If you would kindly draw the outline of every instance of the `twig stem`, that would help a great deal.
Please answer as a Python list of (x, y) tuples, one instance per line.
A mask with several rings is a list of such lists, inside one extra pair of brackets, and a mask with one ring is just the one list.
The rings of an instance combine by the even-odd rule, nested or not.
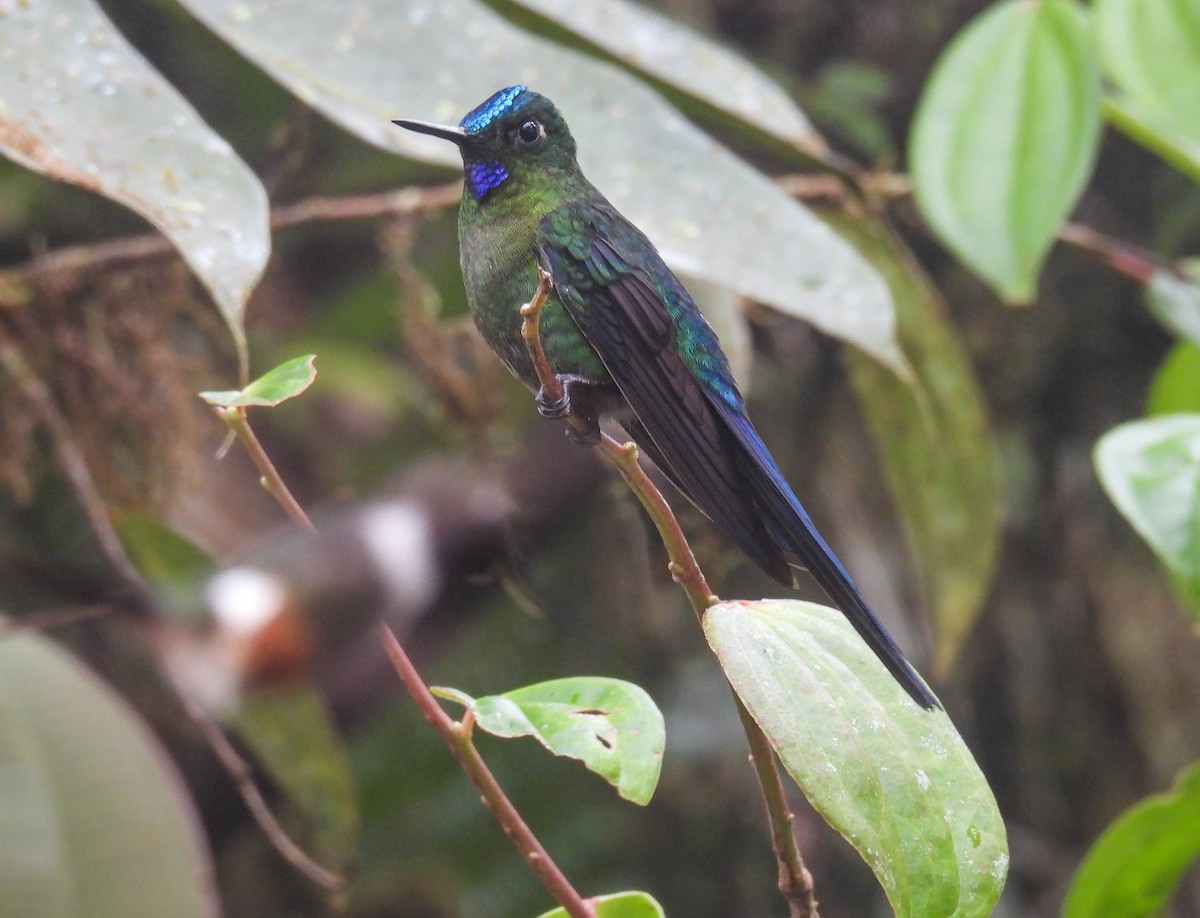
[(225, 422), (243, 444), (255, 465), (260, 471), (262, 485), (277, 501), (291, 520), (300, 528), (309, 533), (314, 533), (316, 529), (307, 514), (293, 496), (249, 425), (244, 407), (215, 408), (218, 417)]
[[(89, 271), (117, 264), (174, 256), (176, 249), (164, 235), (153, 233), (119, 238), (93, 245), (69, 246), (36, 256), (22, 264), (0, 270), (0, 308), (19, 308), (28, 301), (27, 285), (41, 278)], [(436, 186), (403, 188), (398, 191), (336, 198), (316, 197), (276, 208), (271, 212), (270, 222), (272, 229), (283, 229), (311, 223), (368, 219), (393, 215), (415, 214), (452, 206), (461, 197), (461, 183), (455, 182)]]
[[(789, 808), (773, 750), (768, 739), (734, 692), (734, 699), (750, 746), (752, 762), (762, 790), (771, 828), (772, 843), (778, 866), (778, 887), (788, 903), (790, 918), (818, 918), (811, 876), (804, 863), (795, 839), (792, 814)], [(698, 620), (702, 623), (706, 609), (720, 601), (712, 592), (669, 505), (639, 463), (636, 443), (622, 444), (603, 432), (599, 444), (604, 454), (611, 460), (652, 519), (667, 550), (672, 575), (685, 591)], [(551, 278), (538, 266), (539, 285), (533, 299), (521, 308), (523, 336), (543, 392), (552, 399), (562, 397), (563, 385), (552, 372), (538, 333), (540, 312), (549, 295)], [(578, 427), (582, 420), (568, 414), (568, 420)]]
[(441, 707), (426, 685), (400, 643), (386, 624), (380, 624), (380, 638), (400, 680), (426, 719), (440, 735), (471, 781), (480, 792), (484, 802), (512, 841), (526, 862), (554, 898), (572, 918), (595, 918), (595, 912), (574, 888), (530, 829), (505, 793), (480, 755), (472, 740), (473, 720), (466, 716), (462, 723), (455, 722)]
[(179, 695), (188, 717), (200, 728), (208, 744), (232, 780), (255, 821), (270, 843), (286, 861), (324, 890), (334, 894), (346, 888), (347, 883), (344, 878), (317, 863), (288, 835), (276, 818), (254, 780), (251, 768), (225, 735), (221, 728), (202, 707), (185, 695)]
[[(286, 832), (274, 815), (254, 780), (250, 767), (233, 746), (220, 727), (201, 706), (182, 693), (181, 700), (189, 716), (200, 728), (218, 759), (229, 774), (257, 824), (270, 843), (286, 861), (319, 886), (332, 893), (346, 889), (346, 880), (313, 860)], [(243, 444), (262, 476), (262, 484), (299, 528), (308, 533), (316, 531), (309, 517), (293, 496), (249, 425), (244, 407), (215, 408), (218, 418), (225, 422)]]
[(109, 516), (108, 510), (92, 475), (83, 451), (76, 440), (69, 422), (59, 408), (49, 387), (30, 365), (18, 344), (0, 329), (0, 366), (9, 376), (49, 436), (59, 466), (73, 489), (86, 516), (102, 552), (114, 569), (142, 595), (146, 595), (146, 588), (140, 574), (130, 560)]

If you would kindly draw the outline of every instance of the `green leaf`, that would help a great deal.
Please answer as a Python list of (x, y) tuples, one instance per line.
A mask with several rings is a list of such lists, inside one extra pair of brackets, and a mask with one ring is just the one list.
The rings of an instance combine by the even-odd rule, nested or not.
[(215, 406), (227, 408), (256, 406), (273, 407), (302, 393), (312, 384), (316, 377), (314, 362), (316, 355), (311, 354), (289, 360), (264, 374), (240, 390), (208, 391), (199, 393), (201, 398)]
[(1181, 342), (1172, 349), (1155, 374), (1147, 401), (1146, 411), (1147, 415), (1160, 415), (1184, 413), (1200, 413), (1200, 347), (1187, 342)]
[(197, 602), (197, 585), (201, 579), (216, 573), (216, 561), (195, 544), (163, 521), (152, 515), (126, 509), (115, 516), (114, 525), (124, 550), (138, 572), (153, 586), (160, 605), (167, 616), (197, 623), (206, 617), (201, 604)]
[(1092, 6), (1097, 43), (1105, 73), (1154, 122), (1164, 125), (1193, 142), (1200, 143), (1200, 42), (1200, 6), (1192, 0), (1097, 0)]
[(259, 181), (223, 139), (211, 130), (181, 95), (130, 46), (93, 0), (55, 0), (48, 2), (6, 4), (0, 19), (0, 153), (39, 173), (86, 188), (132, 208), (164, 233), (211, 293), (226, 321), (245, 364), (244, 308), (270, 253), (267, 197)]
[(305, 836), (311, 840), (311, 852), (322, 865), (334, 871), (341, 871), (351, 864), (356, 852), (358, 823), (357, 798), (343, 744), (318, 696), (310, 688), (283, 688), (247, 693), (231, 724), (305, 819)]
[(184, 918), (216, 918), (218, 909), (212, 870), (198, 817), (172, 764), (147, 727), (122, 699), (78, 661), (39, 634), (15, 632), (0, 636), (0, 884), (5, 918), (158, 918), (164, 914)]
[(268, 0), (184, 0), (184, 6), (289, 90), (361, 139), (402, 155), (461, 169), (460, 156), (452, 144), (397, 128), (389, 122), (398, 116), (453, 122), (501, 87), (520, 81), (554, 100), (571, 126), (585, 173), (628, 218), (648, 234), (672, 268), (710, 281), (804, 319), (885, 361), (901, 367), (895, 342), (893, 308), (886, 286), (857, 253), (797, 201), (695, 126), (646, 85), (622, 69), (524, 31), (478, 0), (366, 0), (351, 17), (338, 4), (312, 4), (298, 17), (293, 7)]
[(859, 248), (889, 282), (897, 309), (900, 343), (913, 372), (907, 381), (859, 354), (847, 352), (850, 377), (878, 447), (886, 478), (922, 578), (926, 602), (935, 626), (937, 671), (946, 673), (980, 613), (1000, 551), (1001, 511), (996, 455), (981, 394), (967, 358), (949, 322), (944, 302), (900, 240), (880, 224), (850, 217), (832, 217), (835, 227)]
[(1131, 100), (1107, 95), (1102, 102), (1104, 115), (1110, 124), (1193, 180), (1200, 183), (1200, 143), (1183, 136), (1169, 124), (1162, 124), (1149, 117)]
[(1182, 263), (1180, 273), (1161, 268), (1155, 272), (1146, 288), (1147, 303), (1151, 311), (1168, 330), (1196, 345), (1200, 345), (1200, 259), (1189, 259)]
[(824, 152), (824, 144), (799, 108), (781, 87), (739, 55), (683, 25), (641, 5), (620, 0), (513, 0), (517, 5), (552, 22), (674, 90), (684, 94), (818, 157)]
[(908, 696), (838, 611), (811, 603), (785, 600), (723, 602), (707, 610), (704, 629), (734, 689), (766, 734), (790, 774), (820, 814), (853, 845), (875, 873), (898, 917), (988, 916), (1001, 893), (1008, 866), (1005, 830), (988, 784), (944, 710), (923, 711)]
[(217, 562), (191, 541), (157, 517), (137, 511), (122, 511), (114, 523), (125, 551), (143, 576), (157, 584), (177, 585), (194, 582), (200, 578), (216, 573)]
[(1173, 575), (1177, 591), (1195, 614), (1200, 614), (1200, 414), (1178, 414), (1122, 424), (1105, 434), (1095, 448), (1094, 461), (1102, 484), (1112, 501)]
[(910, 139), (910, 163), (917, 203), (943, 242), (1007, 299), (1025, 303), (1034, 297), (1039, 270), (1060, 226), (1073, 207), (1093, 168), (1101, 128), (1099, 72), (1084, 15), (1078, 5), (1064, 0), (1008, 0), (991, 6), (956, 37), (937, 63), (920, 100)]
[(1072, 883), (1062, 912), (1063, 918), (1143, 918), (1161, 913), (1166, 907), (1184, 872), (1200, 853), (1200, 764), (1194, 764), (1179, 775), (1171, 791), (1149, 797), (1130, 808), (1106, 829), (1087, 854)]
[[(594, 906), (596, 918), (666, 918), (662, 908), (650, 895), (640, 892), (625, 892), (595, 897), (588, 901)], [(543, 914), (538, 918), (568, 918), (568, 912), (563, 908), (558, 908)]]
[(531, 736), (556, 755), (576, 758), (615, 787), (623, 798), (644, 806), (651, 799), (659, 777), (665, 741), (663, 717), (648, 694), (636, 685), (616, 679), (600, 677), (575, 677), (534, 684), (499, 695), (474, 699), (453, 689), (433, 689), (437, 694), (463, 704), (473, 712), (478, 726), (494, 735), (507, 738)]

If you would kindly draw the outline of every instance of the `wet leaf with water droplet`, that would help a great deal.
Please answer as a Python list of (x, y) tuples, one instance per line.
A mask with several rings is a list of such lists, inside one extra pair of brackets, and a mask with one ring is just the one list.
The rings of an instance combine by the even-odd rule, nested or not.
[[(459, 168), (461, 160), (451, 143), (396, 128), (390, 121), (398, 116), (453, 123), (502, 86), (520, 82), (552, 98), (562, 110), (578, 142), (583, 170), (626, 216), (645, 231), (675, 270), (717, 283), (806, 320), (895, 366), (904, 365), (894, 338), (893, 304), (886, 285), (857, 252), (798, 202), (685, 119), (648, 86), (620, 68), (529, 34), (477, 0), (362, 0), (352, 6), (313, 3), (298, 17), (295, 5), (264, 0), (244, 0), (242, 17), (224, 0), (183, 0), (184, 6), (298, 96), (364, 140), (403, 155)], [(349, 38), (353, 52), (338, 49)]]
[(270, 248), (267, 198), (259, 181), (222, 138), (213, 133), (186, 101), (126, 41), (92, 0), (55, 0), (51, 2), (9, 3), (0, 25), (0, 152), (23, 165), (56, 179), (79, 185), (130, 207), (162, 231), (209, 290), (229, 325), (242, 360), (246, 356), (242, 317), (245, 304), (264, 267)]
[(989, 916), (1003, 888), (1008, 862), (1005, 829), (990, 789), (968, 749), (943, 710), (923, 711), (891, 676), (839, 611), (811, 603), (783, 600), (722, 602), (706, 611), (704, 630), (737, 694), (760, 725), (793, 778), (823, 817), (852, 843), (877, 876), (898, 916)]

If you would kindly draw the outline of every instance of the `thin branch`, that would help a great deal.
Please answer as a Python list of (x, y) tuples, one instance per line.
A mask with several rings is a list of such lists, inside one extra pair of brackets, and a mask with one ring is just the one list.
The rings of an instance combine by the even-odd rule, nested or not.
[(1146, 250), (1104, 234), (1082, 224), (1065, 223), (1057, 234), (1060, 240), (1094, 256), (1116, 272), (1144, 284), (1149, 282), (1159, 270), (1171, 270), (1171, 265), (1160, 257)]
[[(522, 318), (521, 332), (541, 387), (542, 396), (548, 403), (562, 402), (565, 396), (564, 385), (553, 371), (541, 342), (540, 321), (542, 311), (552, 291), (552, 276), (539, 264), (537, 268), (538, 284), (532, 299), (518, 310)], [(588, 423), (572, 411), (565, 416), (569, 424), (580, 432), (587, 433), (590, 428)]]
[(751, 763), (757, 774), (771, 826), (772, 846), (777, 861), (777, 886), (789, 906), (789, 918), (819, 918), (811, 873), (806, 866), (796, 840), (794, 828), (794, 817), (789, 807), (773, 749), (768, 739), (734, 691), (734, 700), (747, 737), (751, 752)]
[[(802, 200), (823, 200), (844, 201), (852, 196), (849, 187), (841, 176), (830, 174), (795, 173), (777, 176), (774, 180), (777, 186), (786, 193)], [(910, 196), (912, 189), (912, 181), (907, 175), (886, 171), (858, 172), (856, 179), (857, 186), (873, 197), (885, 200)]]
[(7, 619), (0, 621), (0, 639), (8, 634), (25, 631), (43, 633), (76, 624), (113, 615), (118, 611), (117, 607), (109, 605), (84, 605), (82, 606), (46, 610), (22, 616), (18, 619)]
[(698, 618), (702, 620), (705, 610), (721, 600), (713, 594), (672, 510), (659, 490), (650, 479), (638, 460), (638, 448), (632, 441), (622, 444), (607, 434), (602, 434), (600, 448), (618, 470), (653, 521), (667, 550), (672, 577), (682, 586)]
[(143, 595), (147, 594), (145, 583), (127, 555), (109, 517), (108, 509), (93, 478), (82, 450), (76, 441), (70, 424), (59, 408), (50, 389), (29, 364), (18, 345), (0, 329), (0, 365), (11, 378), (50, 437), (58, 463), (75, 493), (96, 537), (100, 549), (114, 569)]
[[(46, 277), (86, 272), (118, 264), (172, 256), (177, 253), (171, 242), (161, 234), (147, 234), (120, 238), (93, 245), (69, 246), (36, 256), (24, 263), (0, 271), (0, 307), (19, 308), (28, 300), (27, 284)], [(414, 214), (451, 207), (461, 197), (461, 182), (435, 186), (406, 188), (391, 192), (335, 198), (315, 197), (276, 208), (271, 213), (270, 224), (273, 229), (284, 229), (312, 223), (369, 219), (394, 215)]]
[(228, 739), (221, 728), (200, 705), (181, 694), (180, 699), (189, 717), (201, 730), (208, 744), (232, 780), (256, 823), (274, 849), (291, 865), (321, 888), (331, 893), (340, 892), (348, 886), (346, 879), (317, 863), (290, 837), (278, 821), (254, 780), (251, 767)]
[(244, 407), (215, 408), (217, 416), (225, 422), (242, 443), (261, 474), (261, 482), (265, 490), (273, 496), (291, 520), (301, 529), (309, 533), (315, 533), (316, 529), (311, 520), (289, 490), (249, 425)]
[[(250, 767), (229, 741), (219, 725), (210, 718), (205, 710), (185, 695), (180, 695), (188, 715), (199, 726), (217, 757), (231, 777), (254, 819), (270, 843), (286, 861), (319, 886), (332, 893), (345, 889), (348, 881), (318, 863), (290, 838), (277, 820), (254, 780)], [(240, 440), (261, 473), (263, 486), (276, 500), (296, 525), (306, 532), (313, 534), (316, 530), (307, 514), (295, 499), (250, 427), (243, 407), (215, 409), (217, 414)]]
[[(778, 887), (788, 904), (790, 918), (819, 918), (814, 897), (811, 873), (807, 869), (795, 840), (793, 825), (794, 819), (787, 802), (774, 753), (769, 740), (734, 692), (734, 697), (752, 754), (752, 762), (762, 789), (771, 829), (772, 843), (778, 866)], [(700, 623), (708, 608), (720, 601), (712, 592), (669, 505), (639, 463), (636, 443), (622, 444), (603, 432), (598, 445), (615, 465), (654, 523), (667, 550), (672, 576), (683, 588)], [(563, 397), (563, 386), (551, 369), (538, 333), (540, 313), (549, 295), (551, 278), (539, 265), (539, 284), (533, 300), (521, 307), (522, 333), (544, 395), (552, 400)], [(569, 413), (567, 418), (578, 430), (582, 420)]]
[(572, 918), (595, 918), (595, 911), (572, 886), (510, 801), (475, 747), (471, 739), (473, 719), (468, 715), (460, 725), (446, 714), (428, 688), (400, 643), (386, 624), (380, 624), (380, 638), (401, 682), (427, 720), (440, 735), (471, 781), (480, 792), (484, 802), (505, 831), (529, 866), (554, 898)]

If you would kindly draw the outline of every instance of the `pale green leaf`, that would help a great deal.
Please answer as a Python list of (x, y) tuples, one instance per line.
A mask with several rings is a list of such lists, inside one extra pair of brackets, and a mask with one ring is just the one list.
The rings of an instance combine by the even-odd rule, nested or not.
[(226, 408), (258, 406), (273, 407), (300, 394), (308, 388), (316, 378), (315, 355), (311, 354), (292, 359), (272, 369), (240, 390), (208, 391), (199, 393), (201, 398), (215, 406)]
[(1172, 332), (1200, 347), (1200, 259), (1189, 259), (1182, 264), (1180, 273), (1165, 269), (1158, 269), (1151, 278), (1146, 289), (1147, 302), (1153, 314)]
[[(640, 892), (625, 892), (600, 896), (590, 900), (595, 910), (596, 918), (666, 918), (662, 908), (650, 895)], [(568, 918), (568, 914), (564, 908), (558, 908), (543, 914), (538, 918)]]
[(1062, 0), (1010, 0), (990, 6), (960, 33), (939, 59), (920, 100), (911, 133), (909, 153), (917, 204), (943, 242), (1010, 301), (1026, 302), (1034, 297), (1039, 270), (1061, 224), (1072, 209), (1093, 168), (1101, 128), (1099, 72), (1085, 18), (1078, 5)]
[(1179, 775), (1172, 790), (1147, 798), (1130, 808), (1108, 827), (1088, 852), (1072, 883), (1062, 913), (1063, 918), (1148, 918), (1163, 912), (1186, 869), (1200, 856), (1200, 765), (1193, 765)]
[(207, 287), (228, 323), (243, 362), (245, 358), (244, 308), (269, 256), (268, 201), (260, 182), (223, 139), (211, 131), (189, 104), (131, 47), (92, 0), (41, 0), (7, 3), (0, 19), (0, 152), (33, 170), (107, 196), (133, 209), (163, 232)]
[(550, 97), (560, 106), (579, 144), (581, 165), (591, 180), (656, 243), (668, 263), (678, 271), (730, 287), (741, 294), (796, 315), (898, 367), (903, 366), (895, 344), (893, 307), (885, 284), (857, 253), (804, 207), (689, 122), (644, 84), (620, 68), (525, 32), (477, 0), (363, 0), (350, 16), (340, 4), (309, 5), (271, 0), (184, 0), (184, 5), (288, 89), (360, 138), (402, 155), (460, 168), (458, 152), (450, 143), (397, 128), (389, 122), (399, 116), (453, 123), (501, 87), (520, 82)]
[(1008, 865), (1005, 829), (989, 786), (944, 710), (923, 711), (891, 676), (839, 611), (811, 603), (782, 600), (722, 602), (706, 611), (704, 628), (729, 680), (810, 802), (857, 850), (878, 877), (898, 917), (989, 916), (1003, 887)]
[(1161, 158), (1193, 181), (1200, 182), (1200, 142), (1184, 137), (1170, 124), (1165, 124), (1151, 118), (1130, 99), (1109, 95), (1104, 98), (1102, 106), (1105, 117), (1113, 127)]
[(1097, 0), (1092, 6), (1097, 42), (1105, 72), (1128, 97), (1156, 123), (1166, 126), (1194, 143), (1200, 143), (1200, 5), (1193, 0)]
[(0, 891), (0, 910), (6, 918), (212, 918), (219, 914), (210, 863), (199, 820), (175, 769), (147, 727), (119, 696), (74, 658), (37, 634), (11, 632), (0, 635)]
[(1144, 538), (1173, 576), (1177, 589), (1194, 614), (1200, 615), (1200, 414), (1177, 414), (1123, 424), (1106, 433), (1096, 445), (1094, 460), (1101, 482), (1112, 501), (1140, 535)]
[(457, 690), (437, 689), (436, 693), (466, 706), (473, 711), (478, 726), (490, 733), (507, 738), (531, 736), (556, 755), (574, 758), (615, 786), (622, 797), (644, 806), (652, 797), (660, 773), (665, 740), (663, 717), (648, 694), (636, 685), (616, 679), (597, 677), (575, 677), (534, 684), (499, 695), (473, 699)]
[(913, 373), (907, 381), (857, 354), (847, 353), (852, 381), (877, 444), (885, 475), (922, 577), (926, 602), (935, 626), (935, 666), (945, 674), (981, 612), (998, 555), (1001, 526), (1000, 498), (996, 456), (981, 392), (939, 294), (897, 237), (877, 223), (843, 217), (833, 224), (862, 251), (889, 282), (897, 308), (900, 342)]
[(1194, 345), (1189, 342), (1181, 342), (1171, 350), (1155, 374), (1147, 400), (1146, 415), (1160, 415), (1186, 413), (1200, 413), (1200, 345)]

